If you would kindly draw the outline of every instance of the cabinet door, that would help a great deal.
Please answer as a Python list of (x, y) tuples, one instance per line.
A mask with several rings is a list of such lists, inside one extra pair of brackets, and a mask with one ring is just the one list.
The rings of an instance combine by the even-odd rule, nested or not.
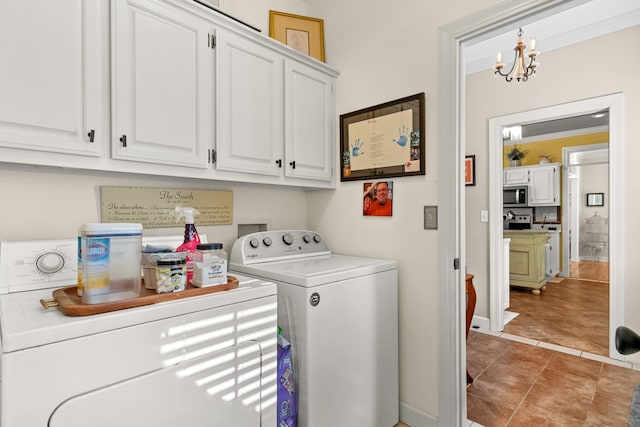
[(551, 237), (549, 243), (549, 263), (546, 268), (547, 272), (552, 276), (554, 276), (558, 274), (560, 270), (560, 244), (559, 233), (550, 233)]
[(291, 60), (285, 60), (285, 176), (300, 178), (329, 181), (333, 179), (333, 169), (335, 138), (335, 109), (334, 78), (304, 64)]
[(559, 189), (559, 172), (557, 166), (550, 166), (548, 167), (539, 167), (530, 169), (530, 177), (529, 206), (557, 206), (560, 204)]
[(118, 159), (206, 168), (208, 164), (208, 150), (212, 144), (212, 70), (214, 58), (211, 42), (212, 26), (207, 21), (158, 1), (144, 0), (116, 0), (113, 4), (112, 24), (113, 96), (113, 145), (112, 156)]
[(0, 146), (5, 147), (93, 156), (99, 156), (107, 129), (108, 95), (106, 81), (108, 74), (108, 37), (107, 2), (94, 0), (69, 0), (62, 2), (53, 2), (49, 0), (3, 2), (0, 13), (0, 50), (1, 54), (0, 79)]
[(218, 118), (217, 135), (216, 169), (245, 172), (277, 176), (282, 175), (283, 131), (283, 59), (282, 55), (253, 41), (228, 31), (218, 29), (216, 46), (218, 59), (216, 72), (217, 104), (216, 113)]
[(504, 169), (504, 180), (503, 185), (512, 185), (529, 184), (529, 168), (523, 167), (518, 167), (514, 168)]

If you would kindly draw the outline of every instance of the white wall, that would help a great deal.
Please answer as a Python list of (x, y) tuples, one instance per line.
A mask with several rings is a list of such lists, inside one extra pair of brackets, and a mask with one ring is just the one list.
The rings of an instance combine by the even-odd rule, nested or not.
[[(237, 237), (237, 224), (267, 223), (270, 229), (306, 228), (306, 196), (302, 190), (250, 185), (233, 185), (222, 183), (144, 175), (99, 173), (58, 168), (38, 167), (0, 163), (0, 199), (3, 207), (0, 211), (0, 240), (17, 240), (75, 238), (79, 226), (86, 222), (100, 222), (100, 186), (160, 187), (227, 190), (233, 190), (233, 225), (199, 226), (196, 216), (196, 227), (200, 233), (206, 233), (209, 241), (222, 242), (228, 252)], [(162, 235), (171, 234), (184, 235), (184, 224), (177, 223), (175, 228), (157, 229), (145, 229), (143, 235)]]
[[(427, 417), (437, 417), (439, 400), (438, 391), (438, 257), (437, 246), (439, 231), (423, 230), (423, 205), (438, 205), (437, 172), (438, 72), (438, 27), (498, 3), (493, 0), (434, 1), (412, 0), (393, 2), (378, 0), (309, 0), (309, 14), (325, 20), (325, 46), (327, 62), (340, 71), (337, 93), (337, 109), (340, 114), (421, 92), (426, 94), (426, 176), (394, 179), (394, 217), (363, 217), (361, 207), (362, 181), (341, 183), (336, 191), (317, 191), (309, 194), (309, 225), (326, 236), (335, 251), (399, 260), (400, 348), (400, 397), (405, 407), (425, 415), (414, 425), (425, 426)], [(439, 212), (440, 217), (449, 213)]]
[(219, 9), (249, 24), (262, 30), (265, 35), (269, 35), (269, 10), (279, 11), (299, 15), (306, 15), (307, 8), (307, 4), (306, 0), (270, 0), (266, 1), (246, 0), (219, 0)]
[(488, 316), (488, 224), (479, 222), (480, 209), (488, 209), (488, 118), (620, 92), (624, 92), (625, 128), (625, 184), (624, 188), (625, 210), (625, 237), (624, 250), (628, 257), (624, 273), (625, 325), (640, 331), (640, 315), (632, 303), (640, 299), (640, 289), (636, 284), (640, 276), (640, 263), (636, 262), (633, 255), (637, 252), (636, 243), (640, 237), (640, 224), (634, 219), (640, 206), (640, 180), (635, 178), (635, 160), (640, 154), (640, 146), (636, 142), (640, 137), (640, 122), (636, 119), (640, 112), (640, 85), (632, 70), (640, 68), (640, 50), (625, 48), (629, 40), (640, 40), (640, 27), (636, 27), (597, 38), (580, 44), (546, 53), (542, 44), (541, 66), (536, 77), (523, 84), (507, 83), (502, 79), (494, 79), (489, 70), (471, 75), (467, 78), (466, 155), (476, 154), (477, 186), (466, 188), (467, 258), (469, 268), (477, 276), (474, 280), (478, 295), (476, 313), (481, 316)]

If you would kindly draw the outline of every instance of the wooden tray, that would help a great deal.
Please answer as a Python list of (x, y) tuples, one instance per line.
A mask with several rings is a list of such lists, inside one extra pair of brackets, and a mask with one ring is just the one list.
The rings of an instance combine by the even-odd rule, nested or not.
[[(137, 298), (119, 301), (108, 302), (96, 304), (83, 304), (81, 297), (77, 295), (77, 286), (71, 286), (55, 290), (52, 295), (57, 304), (58, 309), (64, 314), (68, 316), (84, 316), (98, 314), (130, 308), (138, 307), (163, 302), (179, 300), (237, 288), (239, 283), (238, 279), (232, 276), (227, 276), (228, 283), (206, 287), (195, 287), (189, 283), (184, 291), (164, 293), (157, 294), (155, 289), (147, 289), (142, 282), (140, 294)], [(41, 302), (46, 309), (45, 303)]]

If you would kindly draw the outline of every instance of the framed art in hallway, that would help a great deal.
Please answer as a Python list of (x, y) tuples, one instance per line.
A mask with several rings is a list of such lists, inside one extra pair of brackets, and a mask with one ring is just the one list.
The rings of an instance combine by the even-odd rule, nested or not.
[(309, 17), (270, 10), (269, 13), (269, 36), (302, 53), (324, 62), (325, 57), (324, 52), (324, 34), (323, 30), (324, 22), (322, 19)]
[(587, 198), (586, 205), (589, 206), (604, 206), (604, 193), (587, 193)]
[(475, 167), (475, 155), (470, 155), (465, 157), (465, 186), (476, 186)]

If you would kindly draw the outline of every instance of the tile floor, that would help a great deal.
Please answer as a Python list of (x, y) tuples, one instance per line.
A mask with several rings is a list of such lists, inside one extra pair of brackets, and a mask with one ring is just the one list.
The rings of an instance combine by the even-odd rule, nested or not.
[(507, 335), (503, 337), (471, 330), (467, 346), (467, 357), (469, 370), (475, 381), (467, 387), (467, 412), (469, 420), (487, 427), (550, 426), (627, 426), (632, 395), (635, 384), (640, 383), (640, 371), (604, 362), (607, 358), (595, 356), (591, 358), (581, 357), (522, 342), (514, 341), (514, 337)]
[(571, 264), (571, 278), (551, 282), (538, 298), (525, 290), (511, 289), (511, 302), (509, 310), (518, 313), (506, 326), (503, 334), (471, 332), (467, 346), (467, 357), (470, 374), (475, 377), (474, 383), (467, 387), (468, 418), (473, 421), (473, 426), (482, 425), (486, 427), (503, 426), (627, 426), (634, 384), (640, 383), (640, 371), (631, 369), (631, 364), (608, 359), (608, 262), (583, 261)]
[(538, 296), (533, 295), (529, 290), (512, 288), (510, 292), (510, 306), (508, 310), (519, 314), (506, 325), (503, 332), (592, 353), (607, 356), (609, 341), (608, 309), (609, 287), (607, 282), (568, 278), (558, 283), (548, 283), (546, 289)]

